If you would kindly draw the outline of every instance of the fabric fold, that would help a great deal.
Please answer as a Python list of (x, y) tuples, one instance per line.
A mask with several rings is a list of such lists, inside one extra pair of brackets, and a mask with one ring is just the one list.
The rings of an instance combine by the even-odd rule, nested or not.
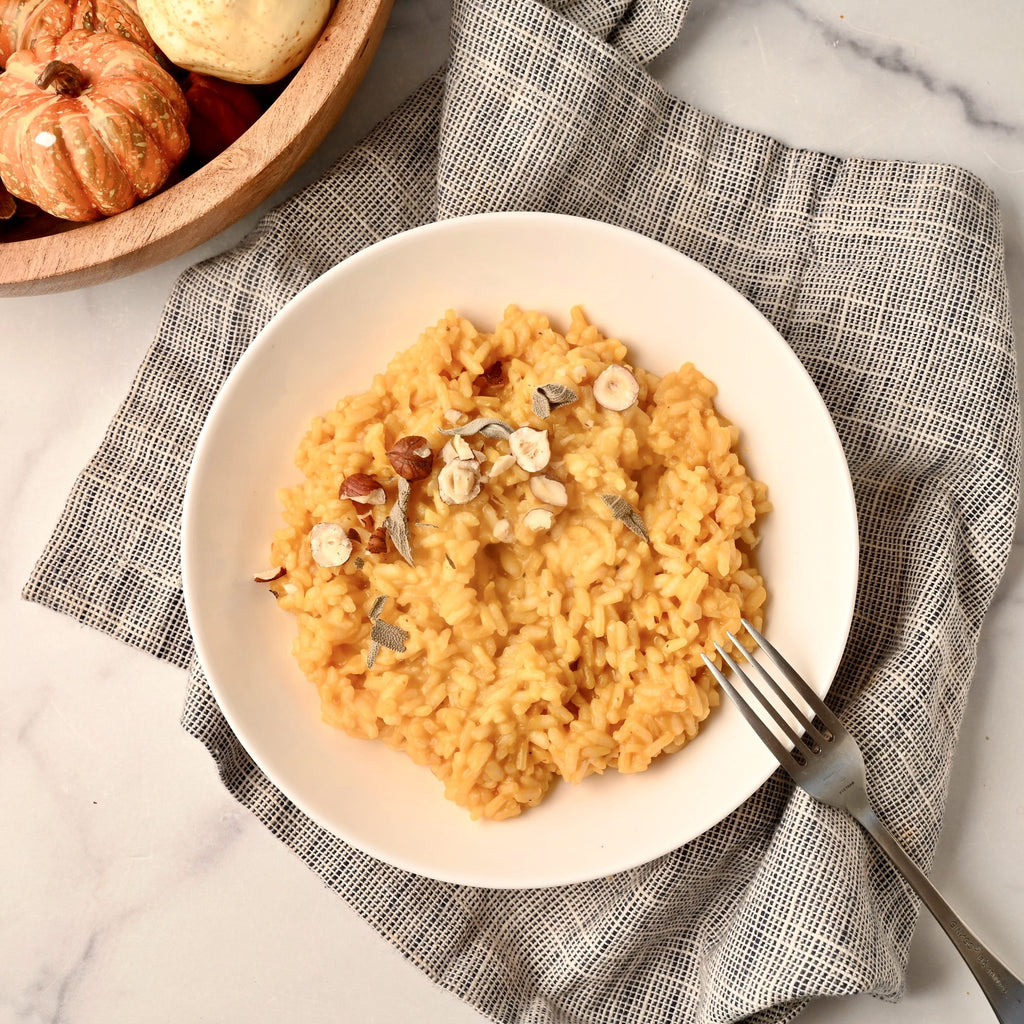
[(951, 763), (985, 613), (1007, 562), (1017, 510), (1020, 431), (1016, 368), (997, 202), (982, 182), (954, 166), (841, 158), (796, 148), (712, 117), (665, 91), (641, 66), (671, 43), (683, 22), (687, 2), (456, 0), (450, 63), (317, 181), (271, 212), (239, 246), (184, 273), (171, 294), (154, 344), (99, 450), (81, 477), (24, 594), (190, 671), (183, 726), (209, 748), (225, 786), (335, 891), (431, 978), (498, 1022), (577, 1024), (619, 1021), (782, 1024), (814, 996), (868, 992), (897, 999), (917, 907), (908, 890), (851, 819), (811, 800), (776, 775), (732, 815), (683, 848), (631, 871), (579, 885), (532, 891), (481, 890), (436, 882), (382, 864), (315, 826), (263, 777), (227, 726), (192, 651), (181, 595), (177, 545), (184, 484), (192, 451), (210, 405), (234, 364), (265, 323), (300, 289), (342, 259), (380, 239), (433, 220), (492, 210), (550, 210), (608, 221), (663, 241), (703, 264), (742, 292), (780, 331), (808, 370), (832, 414), (852, 471), (861, 526), (861, 581), (850, 642), (830, 698), (864, 748), (877, 810), (926, 866), (938, 837)]

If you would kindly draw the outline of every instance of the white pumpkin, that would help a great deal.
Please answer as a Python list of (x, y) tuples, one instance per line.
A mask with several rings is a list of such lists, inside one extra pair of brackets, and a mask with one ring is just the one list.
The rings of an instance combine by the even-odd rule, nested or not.
[(153, 40), (173, 63), (185, 69), (244, 84), (260, 84), (278, 81), (303, 62), (316, 43), (329, 17), (334, 0), (138, 0), (138, 10)]

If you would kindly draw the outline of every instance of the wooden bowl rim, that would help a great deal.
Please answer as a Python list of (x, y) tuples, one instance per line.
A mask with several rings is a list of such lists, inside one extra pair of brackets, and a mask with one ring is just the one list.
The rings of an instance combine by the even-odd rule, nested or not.
[(127, 275), (165, 261), (199, 245), (251, 212), (292, 174), (323, 140), (355, 91), (378, 46), (394, 0), (337, 0), (318, 42), (289, 83), (248, 132), (219, 155), (166, 190), (117, 215), (36, 238), (0, 243), (0, 295), (25, 295), (73, 289)]

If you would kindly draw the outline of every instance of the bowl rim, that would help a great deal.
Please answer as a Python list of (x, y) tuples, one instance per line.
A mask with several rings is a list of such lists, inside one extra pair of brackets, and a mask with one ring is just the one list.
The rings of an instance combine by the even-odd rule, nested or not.
[(82, 224), (46, 236), (0, 243), (0, 297), (58, 292), (106, 282), (163, 263), (204, 243), (248, 214), (284, 183), (319, 146), (354, 94), (374, 56), (390, 14), (394, 0), (348, 0), (336, 3), (314, 49), (254, 126), (218, 156), (172, 186), (116, 216)]

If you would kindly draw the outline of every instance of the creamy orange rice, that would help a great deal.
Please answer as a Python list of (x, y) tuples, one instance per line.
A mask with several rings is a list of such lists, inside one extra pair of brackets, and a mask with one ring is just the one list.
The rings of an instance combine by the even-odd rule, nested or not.
[[(543, 315), (510, 306), (493, 333), (484, 333), (452, 311), (394, 358), (368, 391), (341, 399), (334, 410), (314, 419), (295, 456), (305, 481), (279, 492), (285, 524), (272, 538), (272, 560), (284, 572), (269, 585), (298, 623), (293, 655), (321, 695), (323, 720), (355, 737), (380, 739), (428, 768), (444, 783), (445, 795), (477, 818), (506, 819), (539, 802), (559, 778), (576, 783), (607, 768), (636, 773), (691, 740), (719, 697), (701, 658), (746, 616), (760, 626), (767, 592), (753, 559), (757, 519), (769, 509), (765, 486), (749, 477), (738, 456), (738, 430), (714, 410), (715, 385), (689, 363), (661, 378), (631, 364), (621, 341), (604, 337), (576, 307), (564, 336)], [(457, 443), (478, 469), (479, 494), (450, 505), (439, 478), (457, 430), (482, 418), (545, 432), (551, 459), (541, 470), (511, 461), (508, 437), (469, 433)], [(393, 532), (381, 554), (366, 548), (397, 500), (399, 480), (386, 452), (409, 434), (427, 439), (434, 460), (430, 474), (406, 485), (410, 563), (396, 550)], [(608, 366), (626, 366), (639, 385), (635, 405), (617, 412), (595, 402), (594, 383)], [(353, 550), (344, 564), (326, 569), (312, 559), (310, 533), (317, 523), (339, 523)], [(372, 477), (384, 490), (384, 504), (359, 506), (338, 491), (354, 473)], [(534, 390), (556, 383), (577, 397), (542, 416), (534, 404)], [(539, 474), (557, 484), (536, 486)]]

